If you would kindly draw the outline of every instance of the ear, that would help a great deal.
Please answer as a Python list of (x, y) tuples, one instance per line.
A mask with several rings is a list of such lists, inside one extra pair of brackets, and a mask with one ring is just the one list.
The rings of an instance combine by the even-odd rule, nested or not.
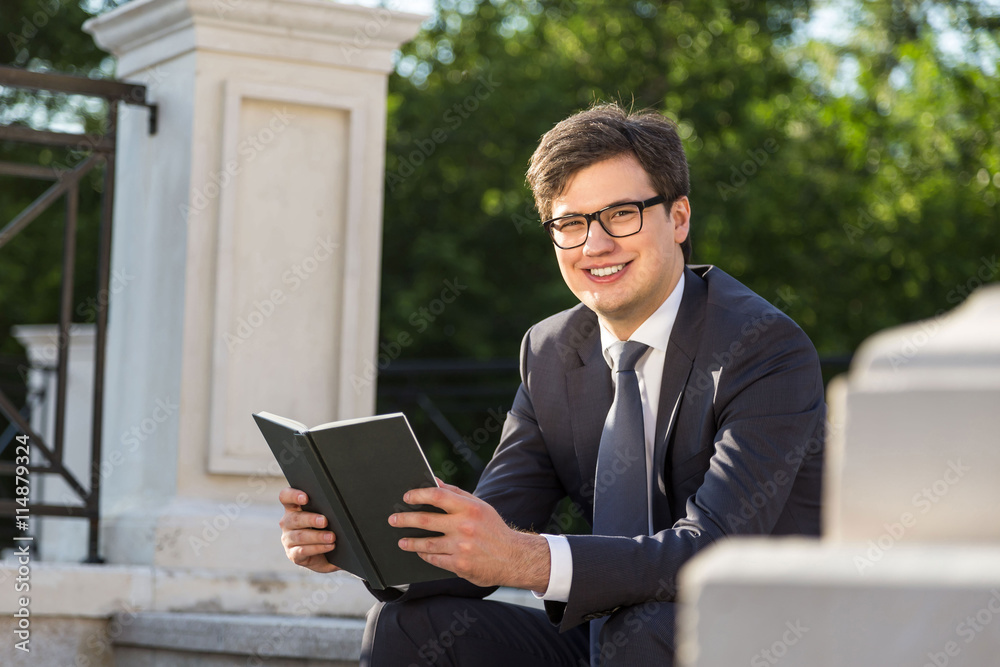
[(675, 243), (680, 244), (684, 242), (687, 238), (690, 230), (690, 218), (691, 212), (690, 203), (687, 196), (682, 196), (673, 203), (670, 212), (670, 220), (673, 225)]

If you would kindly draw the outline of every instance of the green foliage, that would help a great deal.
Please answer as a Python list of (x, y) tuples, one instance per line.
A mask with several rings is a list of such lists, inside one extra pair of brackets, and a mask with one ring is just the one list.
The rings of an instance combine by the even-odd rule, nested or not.
[[(381, 332), (386, 358), (513, 358), (525, 328), (575, 301), (562, 281), (523, 180), (527, 161), (540, 136), (565, 116), (599, 101), (617, 100), (632, 108), (656, 108), (677, 121), (691, 161), (694, 261), (717, 264), (784, 309), (805, 328), (823, 355), (848, 353), (876, 330), (953, 308), (979, 280), (995, 280), (1000, 159), (997, 19), (982, 2), (915, 2), (911, 0), (862, 0), (815, 8), (807, 0), (651, 2), (644, 0), (441, 0), (436, 16), (403, 51), (389, 86)], [(0, 63), (108, 77), (113, 65), (79, 27), (91, 12), (118, 4), (113, 0), (6, 0), (0, 19)], [(20, 322), (55, 321), (62, 222), (57, 208), (0, 251), (0, 332)], [(0, 90), (0, 122), (45, 127), (68, 125), (98, 131), (105, 111), (72, 97), (31, 97)], [(5, 178), (0, 189), (0, 215), (8, 222), (45, 184)], [(93, 254), (98, 194), (96, 181), (82, 189), (80, 248)], [(31, 147), (3, 145), (4, 159), (57, 164), (68, 156)], [(77, 306), (93, 291), (94, 256), (79, 259)], [(811, 19), (834, 23), (818, 33), (806, 23)]]
[[(977, 4), (874, 1), (845, 6), (842, 19), (852, 36), (847, 42), (807, 38), (803, 23), (812, 8), (803, 2), (729, 3), (710, 0), (662, 5), (642, 2), (484, 2), (443, 0), (436, 18), (404, 51), (390, 86), (381, 339), (414, 335), (402, 357), (510, 357), (529, 324), (575, 302), (563, 284), (523, 182), (527, 161), (541, 135), (562, 118), (597, 101), (616, 100), (635, 108), (654, 107), (677, 121), (691, 162), (694, 262), (717, 264), (781, 307), (804, 327), (823, 355), (848, 353), (875, 330), (953, 308), (979, 273), (993, 281), (1000, 160), (998, 121), (995, 24), (976, 13)], [(442, 289), (442, 281), (456, 277), (469, 288), (422, 331), (412, 325)], [(970, 43), (958, 57), (944, 53), (935, 20)]]
[[(90, 36), (81, 30), (81, 24), (95, 13), (119, 4), (110, 0), (89, 3), (86, 10), (81, 2), (66, 0), (6, 0), (0, 18), (0, 63), (40, 71), (55, 71), (99, 78), (110, 78), (113, 64), (108, 55), (98, 49)], [(20, 354), (20, 347), (8, 334), (12, 325), (28, 323), (50, 323), (58, 321), (64, 236), (65, 196), (0, 249), (0, 354)], [(0, 123), (63, 131), (100, 133), (107, 109), (103, 103), (83, 97), (13, 89), (0, 89)], [(97, 252), (102, 170), (91, 172), (80, 184), (76, 263), (73, 304), (74, 321), (91, 322), (97, 281)], [(0, 181), (0, 224), (7, 224), (50, 186), (51, 181), (5, 176)], [(73, 167), (81, 161), (81, 155), (62, 149), (2, 141), (0, 145), (0, 161), (47, 166)]]

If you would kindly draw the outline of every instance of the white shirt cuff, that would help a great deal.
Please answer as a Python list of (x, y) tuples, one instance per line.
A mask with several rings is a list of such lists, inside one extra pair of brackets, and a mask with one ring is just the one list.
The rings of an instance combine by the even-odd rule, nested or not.
[(548, 601), (568, 602), (573, 572), (572, 554), (567, 538), (562, 535), (541, 534), (547, 539), (550, 555), (550, 576), (547, 590), (542, 594), (532, 590), (533, 595), (537, 598)]

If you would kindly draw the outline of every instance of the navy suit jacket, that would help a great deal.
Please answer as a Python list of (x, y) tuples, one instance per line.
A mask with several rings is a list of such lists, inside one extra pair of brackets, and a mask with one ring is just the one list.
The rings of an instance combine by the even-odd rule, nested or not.
[[(657, 417), (654, 454), (653, 535), (630, 537), (568, 535), (573, 561), (573, 576), (568, 603), (545, 603), (550, 619), (565, 629), (647, 600), (674, 601), (678, 570), (692, 555), (718, 540), (731, 535), (819, 534), (823, 436), (825, 409), (819, 363), (813, 345), (799, 327), (782, 312), (719, 269), (711, 266), (686, 267), (684, 292), (666, 351)], [(610, 370), (603, 357), (596, 314), (581, 304), (532, 326), (523, 340), (520, 359), (522, 382), (505, 423), (499, 445), (475, 492), (511, 524), (524, 530), (541, 530), (549, 524), (557, 504), (568, 495), (573, 513), (591, 522), (598, 451), (604, 422), (614, 396)], [(480, 597), (493, 591), (456, 579), (411, 585), (400, 600), (440, 593)], [(398, 597), (400, 593), (378, 592), (384, 601)]]

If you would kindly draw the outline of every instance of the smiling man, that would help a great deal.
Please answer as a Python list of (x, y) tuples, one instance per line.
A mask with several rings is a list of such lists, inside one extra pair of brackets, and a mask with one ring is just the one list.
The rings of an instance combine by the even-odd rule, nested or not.
[[(656, 113), (627, 114), (617, 105), (601, 105), (563, 120), (545, 135), (532, 158), (527, 176), (565, 282), (581, 303), (530, 328), (521, 346), (521, 385), (506, 420), (498, 448), (473, 495), (449, 485), (408, 492), (405, 502), (434, 504), (446, 514), (410, 512), (386, 518), (392, 525), (421, 527), (441, 533), (440, 537), (401, 540), (400, 547), (457, 574), (457, 578), (376, 593), (380, 600), (369, 614), (362, 665), (540, 666), (545, 665), (672, 665), (676, 586), (679, 568), (697, 552), (731, 535), (818, 535), (824, 404), (818, 358), (806, 335), (780, 311), (716, 267), (688, 265), (691, 214), (687, 162), (674, 125)], [(282, 492), (282, 542), (291, 561), (322, 573), (335, 569), (324, 559), (337, 540), (320, 516), (301, 511), (305, 494), (290, 488)], [(589, 535), (541, 534), (559, 502), (568, 496), (572, 514), (585, 517), (592, 529)], [(500, 585), (530, 590), (545, 601), (545, 611), (482, 599)]]

